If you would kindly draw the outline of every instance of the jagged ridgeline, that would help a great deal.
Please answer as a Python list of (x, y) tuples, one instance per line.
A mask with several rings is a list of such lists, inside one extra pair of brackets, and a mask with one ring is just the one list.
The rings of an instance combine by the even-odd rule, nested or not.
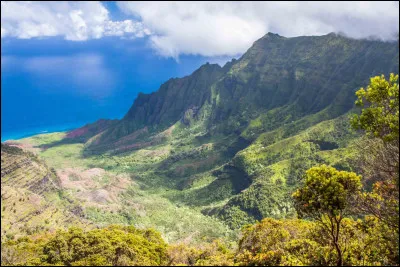
[[(354, 111), (355, 91), (369, 83), (370, 77), (399, 71), (399, 47), (397, 42), (385, 42), (373, 40), (357, 40), (334, 34), (289, 38), (269, 33), (256, 42), (240, 59), (231, 61), (222, 67), (216, 64), (205, 64), (189, 76), (171, 79), (164, 83), (157, 92), (139, 95), (123, 119), (112, 121), (102, 120), (73, 131), (65, 135), (49, 135), (48, 140), (55, 138), (50, 144), (45, 136), (29, 139), (42, 149), (39, 153), (54, 168), (76, 167), (106, 172), (112, 177), (127, 173), (141, 189), (121, 196), (125, 201), (116, 201), (120, 208), (108, 217), (96, 210), (82, 207), (88, 218), (102, 219), (101, 223), (109, 222), (105, 218), (120, 218), (123, 222), (126, 215), (132, 216), (129, 222), (155, 225), (171, 240), (181, 239), (187, 234), (181, 230), (194, 220), (190, 215), (182, 229), (175, 229), (183, 220), (178, 216), (169, 216), (174, 209), (180, 214), (187, 213), (187, 207), (200, 218), (202, 234), (211, 229), (207, 215), (217, 217), (234, 229), (266, 217), (280, 218), (294, 216), (290, 195), (301, 182), (301, 177), (305, 170), (318, 164), (327, 164), (342, 170), (356, 170), (356, 153), (354, 147), (359, 136), (350, 130), (348, 114)], [(128, 205), (133, 197), (144, 206), (147, 213), (153, 211), (155, 216), (143, 216)], [(168, 203), (168, 209), (158, 208), (160, 203)], [(223, 229), (221, 220), (215, 220), (213, 225), (219, 225)], [(193, 229), (200, 229), (198, 224), (192, 224)], [(167, 228), (165, 218), (171, 219)]]
[[(124, 118), (90, 138), (85, 145), (84, 154), (88, 156), (108, 153), (112, 155), (127, 155), (133, 151), (149, 150), (160, 156), (141, 172), (135, 167), (130, 168), (150, 187), (161, 186), (175, 189), (163, 195), (174, 202), (200, 208), (204, 214), (216, 216), (224, 220), (233, 228), (267, 217), (285, 217), (294, 215), (289, 195), (299, 183), (303, 172), (309, 167), (322, 163), (333, 165), (340, 169), (352, 170), (354, 158), (353, 143), (359, 136), (349, 130), (348, 113), (354, 111), (355, 91), (369, 83), (370, 77), (399, 71), (399, 48), (397, 42), (385, 42), (374, 40), (357, 40), (334, 34), (288, 38), (269, 33), (260, 39), (239, 59), (230, 61), (223, 68), (216, 64), (205, 64), (189, 76), (171, 79), (163, 84), (158, 91), (150, 94), (140, 94)], [(137, 162), (123, 162), (129, 166), (137, 166)]]
[[(291, 122), (309, 114), (313, 114), (330, 107), (331, 116), (337, 116), (346, 112), (353, 106), (355, 90), (366, 83), (371, 76), (398, 71), (398, 43), (349, 39), (335, 34), (320, 36), (286, 38), (270, 32), (256, 42), (240, 59), (229, 62), (222, 68), (216, 64), (206, 64), (187, 77), (171, 79), (163, 84), (157, 92), (149, 94), (139, 94), (132, 107), (121, 121), (115, 126), (101, 134), (89, 147), (92, 151), (112, 149), (115, 144), (122, 146), (126, 143), (130, 144), (139, 137), (165, 130), (180, 120), (187, 124), (191, 118), (205, 121), (205, 129), (211, 134), (230, 134), (234, 131), (238, 135), (244, 131), (252, 120), (269, 111), (270, 118), (264, 130), (270, 130), (285, 123)], [(245, 136), (253, 139), (257, 134), (247, 133), (254, 136)]]

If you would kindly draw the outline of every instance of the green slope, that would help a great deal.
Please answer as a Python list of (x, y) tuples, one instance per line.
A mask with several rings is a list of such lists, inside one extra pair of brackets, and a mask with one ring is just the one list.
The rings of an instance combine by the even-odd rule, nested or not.
[[(354, 144), (358, 139), (357, 133), (350, 132), (347, 115), (353, 111), (356, 90), (367, 84), (371, 76), (399, 71), (399, 49), (397, 43), (352, 39), (334, 34), (289, 38), (269, 33), (254, 44), (240, 59), (229, 62), (223, 67), (213, 64), (205, 64), (189, 76), (168, 80), (153, 94), (140, 94), (124, 118), (118, 121), (101, 121), (76, 130), (71, 134), (56, 133), (24, 139), (18, 142), (33, 150), (67, 182), (61, 189), (80, 202), (86, 219), (101, 225), (111, 223), (133, 224), (140, 227), (154, 227), (162, 232), (167, 241), (212, 239), (218, 237), (233, 238), (236, 232), (232, 230), (265, 217), (294, 217), (290, 194), (299, 185), (302, 173), (311, 166), (322, 163), (333, 165), (339, 169), (350, 169), (355, 158)], [(91, 174), (99, 171), (98, 177)]]
[(81, 207), (79, 203), (64, 193), (54, 169), (50, 168), (33, 153), (24, 151), (18, 147), (1, 144), (1, 204), (2, 212), (1, 225), (2, 232), (1, 234), (2, 240), (17, 238), (22, 235), (31, 234), (37, 234), (41, 232), (76, 225), (83, 227), (91, 228), (93, 223), (85, 219), (81, 212)]

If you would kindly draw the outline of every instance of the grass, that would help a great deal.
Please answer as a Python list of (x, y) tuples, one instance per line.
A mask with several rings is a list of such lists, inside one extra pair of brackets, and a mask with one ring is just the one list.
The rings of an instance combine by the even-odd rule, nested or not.
[[(83, 156), (84, 144), (62, 144), (44, 149), (36, 148), (50, 143), (61, 141), (64, 135), (60, 133), (51, 133), (18, 140), (20, 143), (33, 145), (32, 150), (36, 151), (40, 158), (46, 161), (48, 165), (60, 171), (69, 168), (85, 170), (93, 168), (101, 168), (107, 171), (104, 175), (93, 177), (93, 181), (97, 184), (96, 188), (107, 188), (116, 175), (128, 174), (133, 183), (118, 194), (118, 201), (103, 205), (89, 201), (77, 201), (83, 206), (86, 218), (97, 225), (106, 225), (111, 223), (132, 224), (140, 228), (152, 227), (160, 231), (168, 242), (176, 242), (180, 241), (191, 242), (208, 241), (218, 238), (234, 240), (238, 232), (231, 230), (228, 226), (218, 219), (203, 215), (200, 209), (193, 209), (181, 203), (171, 202), (171, 195), (180, 194), (180, 190), (175, 189), (176, 183), (166, 176), (164, 171), (157, 171), (154, 167), (163, 162), (171, 152), (172, 148), (169, 143), (118, 155), (103, 155)], [(198, 175), (193, 182), (194, 187), (190, 191), (199, 190), (216, 179), (209, 174), (208, 176)], [(64, 189), (72, 199), (79, 199), (80, 190), (75, 189)], [(74, 174), (70, 174), (68, 180), (79, 183), (79, 178)], [(180, 146), (179, 152), (190, 151), (193, 147)], [(187, 165), (197, 160), (185, 160)], [(82, 188), (82, 192), (94, 192), (95, 189), (86, 191)], [(180, 136), (183, 132), (177, 132)]]
[[(295, 216), (290, 199), (290, 193), (301, 181), (302, 173), (308, 168), (320, 163), (325, 163), (345, 168), (346, 162), (354, 157), (351, 144), (357, 135), (348, 130), (347, 114), (332, 120), (326, 120), (329, 109), (294, 121), (284, 110), (277, 109), (250, 122), (243, 136), (251, 136), (252, 144), (237, 152), (235, 135), (205, 135), (203, 121), (192, 120), (189, 127), (178, 122), (162, 142), (136, 150), (117, 154), (105, 154), (84, 155), (85, 145), (80, 143), (64, 143), (64, 133), (45, 134), (23, 139), (19, 141), (38, 153), (39, 158), (58, 171), (70, 168), (84, 173), (87, 169), (100, 168), (106, 171), (102, 174), (85, 179), (73, 173), (68, 179), (72, 187), (63, 189), (68, 196), (82, 206), (85, 217), (96, 225), (104, 226), (111, 223), (132, 224), (140, 228), (152, 227), (160, 231), (168, 242), (211, 240), (215, 238), (234, 240), (237, 235), (237, 229), (243, 225), (268, 216), (279, 218)], [(275, 121), (270, 121), (269, 116), (280, 114), (287, 123), (274, 128)], [(118, 180), (121, 175), (131, 181), (124, 187), (118, 188)], [(52, 143), (59, 143), (55, 146), (48, 146)]]

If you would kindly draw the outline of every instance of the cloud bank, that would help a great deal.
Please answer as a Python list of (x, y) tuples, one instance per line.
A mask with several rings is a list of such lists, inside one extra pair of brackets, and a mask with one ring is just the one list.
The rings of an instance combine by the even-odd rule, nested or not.
[(22, 39), (27, 39), (37, 37), (62, 36), (67, 40), (78, 41), (82, 41), (90, 39), (97, 39), (106, 36), (118, 36), (127, 35), (131, 37), (142, 37), (150, 33), (141, 22), (131, 20), (119, 21), (113, 21), (109, 19), (109, 11), (99, 2), (54, 2), (36, 2), (28, 1), (24, 2), (10, 1), (1, 1), (1, 37), (14, 37)]
[(399, 28), (399, 7), (398, 2), (172, 2), (119, 2), (118, 5), (123, 12), (140, 17), (141, 21), (152, 31), (151, 41), (154, 48), (161, 54), (167, 56), (176, 56), (180, 54), (198, 54), (207, 56), (242, 54), (254, 41), (270, 31), (288, 37), (304, 35), (321, 35), (333, 32), (340, 32), (353, 38), (363, 38), (373, 36), (385, 40), (393, 39)]
[(1, 2), (2, 27), (1, 31), (2, 37), (30, 38), (45, 36), (63, 36), (66, 40), (80, 41), (107, 36), (116, 36), (134, 38), (149, 37), (150, 44), (160, 55), (175, 58), (183, 54), (189, 54), (207, 56), (234, 56), (242, 53), (256, 40), (268, 32), (273, 32), (288, 37), (304, 35), (321, 35), (333, 32), (339, 32), (353, 38), (367, 38), (372, 37), (384, 40), (392, 40), (398, 38), (399, 24), (399, 2), (378, 2), (118, 2), (117, 5), (121, 12), (133, 19), (122, 21), (112, 21), (106, 8), (99, 2)]

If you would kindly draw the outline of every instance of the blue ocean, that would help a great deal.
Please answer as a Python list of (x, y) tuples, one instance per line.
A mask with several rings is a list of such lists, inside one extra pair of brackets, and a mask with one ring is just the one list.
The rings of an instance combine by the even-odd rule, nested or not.
[(222, 65), (232, 58), (209, 58), (198, 56), (182, 56), (178, 58), (166, 58), (156, 54), (148, 45), (145, 38), (136, 40), (127, 40), (119, 38), (104, 38), (100, 40), (90, 40), (83, 42), (74, 42), (52, 37), (47, 39), (1, 39), (1, 142), (11, 139), (17, 139), (41, 133), (64, 131), (77, 128), (102, 118), (107, 119), (118, 119), (123, 117), (133, 103), (139, 92), (149, 93), (158, 90), (161, 84), (171, 78), (182, 77), (191, 73), (206, 62), (215, 63)]

